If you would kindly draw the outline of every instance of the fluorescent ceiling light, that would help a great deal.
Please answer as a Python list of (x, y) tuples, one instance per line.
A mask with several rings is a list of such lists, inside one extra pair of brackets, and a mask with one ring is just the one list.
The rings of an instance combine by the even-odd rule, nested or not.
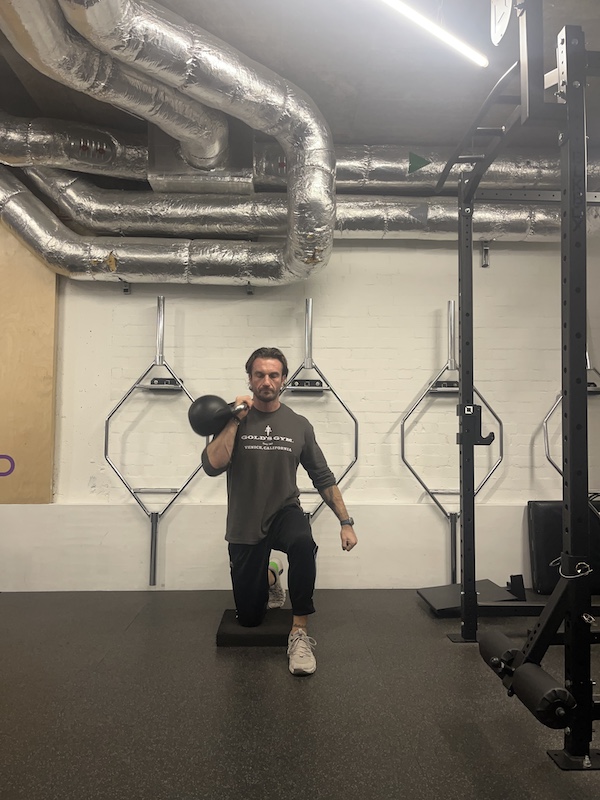
[(483, 55), (472, 48), (468, 45), (440, 27), (405, 3), (400, 0), (381, 0), (386, 4), (418, 25), (460, 53), (473, 61), (480, 66), (485, 67), (489, 65), (488, 59)]

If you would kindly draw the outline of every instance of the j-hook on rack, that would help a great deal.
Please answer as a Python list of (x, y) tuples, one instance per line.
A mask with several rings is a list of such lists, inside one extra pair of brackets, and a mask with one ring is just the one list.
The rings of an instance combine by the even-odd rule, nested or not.
[[(330, 392), (335, 398), (353, 422), (354, 427), (353, 450), (353, 456), (350, 462), (336, 479), (338, 485), (358, 460), (358, 421), (354, 415), (313, 360), (312, 351), (313, 303), (312, 298), (307, 298), (305, 305), (305, 339), (304, 360), (287, 381), (280, 394), (290, 392), (294, 394), (321, 395), (325, 392)], [(310, 512), (306, 513), (311, 521), (323, 506), (324, 501), (323, 500)], [(301, 378), (297, 377), (304, 371), (313, 371), (320, 377), (316, 378)], [(317, 490), (313, 488), (300, 489), (300, 494), (318, 494)]]
[[(150, 520), (151, 524), (150, 571), (149, 585), (156, 586), (156, 580), (158, 528), (159, 520), (196, 475), (203, 468), (200, 463), (180, 488), (150, 487), (133, 488), (109, 456), (110, 420), (135, 391), (166, 392), (170, 393), (183, 391), (192, 402), (194, 399), (180, 379), (164, 358), (164, 317), (165, 297), (160, 295), (157, 299), (156, 354), (154, 360), (111, 411), (105, 421), (104, 452), (105, 459)], [(139, 496), (144, 494), (155, 495), (173, 495), (160, 512), (151, 511)], [(172, 377), (155, 377), (144, 382), (156, 367), (164, 368)]]

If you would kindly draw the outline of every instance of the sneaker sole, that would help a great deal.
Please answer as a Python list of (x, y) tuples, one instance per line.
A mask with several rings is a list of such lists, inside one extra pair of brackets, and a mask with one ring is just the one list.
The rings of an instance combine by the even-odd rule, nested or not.
[(316, 671), (316, 665), (313, 670), (291, 669), (289, 670), (292, 675), (297, 676), (308, 676), (314, 674)]
[(280, 608), (284, 605), (286, 600), (286, 596), (284, 596), (282, 600), (270, 600), (268, 603), (268, 609), (273, 609)]

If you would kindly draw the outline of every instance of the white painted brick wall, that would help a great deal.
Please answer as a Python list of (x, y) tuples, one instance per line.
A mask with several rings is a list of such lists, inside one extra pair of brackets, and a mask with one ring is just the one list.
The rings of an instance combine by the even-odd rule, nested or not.
[[(399, 458), (399, 420), (406, 407), (447, 358), (447, 301), (456, 298), (456, 254), (451, 249), (404, 247), (397, 248), (355, 247), (336, 250), (329, 268), (305, 283), (246, 294), (244, 288), (135, 286), (131, 295), (122, 294), (120, 287), (63, 283), (60, 357), (65, 388), (60, 396), (61, 450), (57, 468), (56, 495), (57, 502), (87, 502), (90, 482), (106, 489), (96, 499), (117, 503), (123, 487), (110, 476), (98, 450), (98, 433), (106, 413), (155, 358), (156, 294), (166, 294), (165, 358), (194, 395), (216, 393), (228, 399), (246, 391), (243, 365), (251, 349), (262, 344), (277, 344), (287, 352), (292, 371), (303, 359), (305, 297), (313, 297), (313, 359), (360, 421), (361, 458), (348, 483), (356, 502), (370, 502), (370, 488), (357, 481), (364, 476), (375, 481), (371, 486), (405, 502), (419, 501), (422, 492), (414, 481), (408, 481)], [(475, 269), (475, 384), (506, 424), (506, 461), (485, 491), (488, 502), (500, 488), (515, 501), (528, 500), (532, 492), (555, 493), (559, 485), (545, 466), (523, 484), (522, 477), (538, 447), (535, 430), (553, 399), (559, 381), (559, 295), (558, 262), (552, 249), (494, 249), (491, 269)], [(425, 413), (412, 418), (406, 446), (417, 451), (411, 464), (435, 470), (431, 479), (457, 476), (456, 417), (452, 400), (437, 397)], [(145, 416), (137, 407), (154, 407), (140, 426), (168, 434), (162, 443), (155, 432), (151, 449), (155, 471), (176, 462), (188, 463), (203, 442), (186, 438), (170, 412), (160, 424), (153, 399), (136, 394), (121, 422), (126, 425)], [(288, 395), (285, 399), (311, 418), (333, 467), (347, 465), (352, 443), (351, 425), (344, 425), (333, 397), (303, 399)], [(201, 502), (215, 497), (214, 482), (199, 479), (181, 502)], [(73, 458), (89, 466), (75, 478), (66, 467)], [(78, 394), (87, 401), (73, 408), (73, 386), (79, 385)], [(478, 463), (487, 469), (491, 455), (478, 451)], [(168, 409), (174, 399), (160, 398)], [(114, 424), (115, 440), (122, 430)]]
[[(244, 362), (253, 348), (264, 344), (280, 346), (287, 353), (291, 372), (302, 362), (304, 341), (304, 300), (313, 297), (313, 359), (360, 421), (360, 460), (348, 478), (346, 492), (350, 503), (429, 501), (400, 460), (399, 425), (403, 412), (447, 359), (447, 302), (457, 294), (455, 249), (404, 244), (396, 248), (358, 247), (337, 249), (328, 268), (305, 283), (246, 293), (243, 288), (225, 287), (134, 286), (131, 296), (123, 294), (117, 286), (62, 283), (59, 415), (61, 421), (56, 476), (56, 502), (89, 502), (92, 486), (94, 502), (124, 502), (123, 487), (101, 458), (104, 416), (154, 359), (156, 336), (156, 296), (165, 294), (165, 358), (194, 396), (213, 392), (229, 400), (246, 392)], [(491, 269), (474, 268), (475, 385), (505, 424), (505, 461), (482, 492), (484, 502), (523, 503), (531, 498), (557, 497), (561, 480), (544, 458), (540, 424), (558, 391), (560, 381), (559, 264), (554, 248), (493, 247)], [(204, 442), (186, 429), (187, 397), (158, 397), (136, 392), (111, 424), (111, 451), (119, 455), (123, 469), (163, 484), (192, 469)], [(407, 423), (407, 456), (431, 486), (458, 486), (455, 399), (440, 397), (422, 404)], [(333, 469), (343, 469), (352, 456), (352, 424), (331, 395), (304, 399), (287, 393), (285, 401), (310, 417)], [(224, 499), (224, 482), (199, 477), (178, 502), (200, 503)], [(476, 453), (479, 480), (498, 455), (497, 443)], [(484, 409), (484, 433), (498, 426)]]
[[(400, 459), (400, 422), (403, 413), (447, 360), (447, 302), (457, 298), (457, 256), (454, 246), (399, 243), (394, 246), (337, 246), (329, 266), (306, 282), (247, 293), (244, 288), (134, 285), (129, 296), (116, 285), (61, 281), (60, 292), (55, 505), (129, 507), (120, 533), (127, 538), (134, 517), (140, 564), (146, 561), (146, 534), (139, 533), (148, 523), (103, 456), (104, 418), (155, 359), (157, 295), (165, 295), (165, 358), (193, 395), (218, 394), (228, 400), (247, 392), (244, 364), (251, 351), (261, 345), (279, 345), (287, 355), (292, 373), (303, 360), (305, 297), (314, 298), (313, 359), (359, 420), (360, 458), (341, 488), (354, 517), (377, 519), (381, 529), (388, 507), (394, 530), (360, 531), (373, 547), (396, 535), (405, 562), (394, 578), (379, 576), (377, 563), (356, 551), (357, 566), (338, 557), (337, 530), (327, 509), (318, 518), (319, 530), (332, 530), (336, 565), (320, 567), (321, 586), (420, 585), (426, 580), (447, 581), (446, 522)], [(504, 461), (477, 497), (491, 531), (496, 515), (500, 540), (488, 535), (481, 558), (492, 565), (507, 546), (504, 527), (510, 507), (518, 516), (513, 572), (527, 570), (522, 514), (528, 499), (559, 499), (562, 481), (545, 457), (541, 423), (560, 389), (560, 284), (558, 247), (493, 245), (490, 269), (474, 268), (475, 385), (504, 422)], [(187, 397), (135, 393), (111, 425), (111, 454), (133, 485), (171, 486), (183, 481), (197, 465), (204, 442), (187, 427)], [(438, 397), (414, 414), (407, 425), (407, 456), (431, 488), (458, 488), (457, 420), (454, 399)], [(352, 426), (331, 395), (307, 398), (287, 394), (284, 400), (310, 418), (332, 468), (339, 473), (352, 457)], [(210, 479), (200, 473), (169, 512), (169, 537), (187, 542), (225, 501), (225, 478)], [(590, 403), (591, 489), (600, 487), (600, 396)], [(596, 313), (600, 282), (594, 270), (599, 245), (590, 244), (590, 351), (600, 339), (600, 315)], [(174, 572), (166, 571), (167, 588), (226, 587), (227, 574), (206, 584), (184, 566)], [(498, 442), (477, 452), (476, 469), (479, 482), (498, 455)], [(202, 542), (206, 561), (223, 558), (221, 529)], [(413, 526), (420, 505), (433, 526), (429, 535)], [(559, 413), (550, 439), (560, 462)], [(105, 585), (134, 588), (137, 584), (124, 576)], [(486, 410), (482, 432), (498, 429)], [(177, 505), (195, 507), (186, 515), (177, 515)], [(457, 508), (458, 498), (444, 498), (449, 510)], [(192, 527), (176, 531), (176, 519)], [(65, 573), (64, 588), (76, 585)], [(59, 575), (50, 588), (61, 588)]]

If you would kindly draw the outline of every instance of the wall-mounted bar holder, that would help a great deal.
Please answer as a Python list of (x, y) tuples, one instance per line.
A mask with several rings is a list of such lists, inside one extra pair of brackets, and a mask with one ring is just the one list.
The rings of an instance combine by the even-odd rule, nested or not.
[[(305, 337), (304, 360), (287, 381), (281, 393), (289, 392), (293, 394), (322, 395), (326, 392), (330, 392), (353, 422), (353, 455), (351, 461), (336, 478), (338, 485), (358, 460), (358, 433), (359, 427), (357, 419), (313, 360), (312, 349), (313, 303), (310, 297), (305, 303)], [(324, 501), (322, 500), (311, 512), (307, 512), (307, 516), (312, 520), (322, 508)], [(316, 373), (319, 378), (298, 378), (302, 373), (312, 371)], [(318, 494), (317, 490), (313, 488), (300, 489), (301, 494)]]
[[(423, 479), (406, 457), (406, 424), (412, 415), (426, 398), (438, 395), (456, 395), (458, 400), (459, 383), (457, 379), (458, 364), (455, 357), (455, 301), (451, 300), (448, 304), (448, 358), (444, 365), (428, 383), (401, 418), (400, 434), (401, 456), (403, 462), (448, 521), (450, 529), (450, 567), (452, 584), (457, 583), (457, 529), (458, 513), (448, 511), (439, 498), (441, 496), (460, 496), (460, 489), (430, 489)], [(474, 386), (474, 394), (497, 422), (498, 428), (498, 455), (495, 461), (475, 490), (475, 496), (489, 480), (503, 460), (503, 422)]]
[[(164, 317), (165, 297), (160, 295), (157, 299), (157, 318), (156, 351), (155, 359), (111, 411), (105, 420), (104, 453), (105, 459), (150, 520), (151, 524), (150, 565), (149, 585), (156, 586), (158, 527), (159, 521), (168, 509), (201, 469), (203, 465), (199, 464), (180, 487), (133, 487), (116, 465), (109, 455), (110, 423), (112, 418), (134, 392), (138, 391), (159, 392), (184, 392), (190, 401), (194, 400), (182, 381), (164, 359)], [(171, 495), (170, 499), (160, 512), (150, 510), (139, 496), (144, 494), (157, 495)], [(159, 377), (148, 377), (157, 366), (170, 373), (171, 378)]]

